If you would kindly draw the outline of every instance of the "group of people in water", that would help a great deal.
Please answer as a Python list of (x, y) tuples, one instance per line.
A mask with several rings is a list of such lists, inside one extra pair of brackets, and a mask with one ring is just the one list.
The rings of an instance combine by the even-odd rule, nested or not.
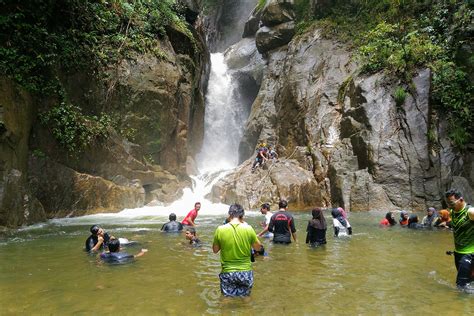
[[(403, 227), (407, 227), (413, 229), (419, 229), (436, 227), (439, 228), (452, 228), (450, 212), (448, 210), (444, 209), (437, 212), (435, 208), (429, 207), (426, 212), (428, 213), (424, 216), (421, 222), (420, 222), (417, 214), (409, 214), (407, 211), (403, 210), (400, 213), (400, 217), (398, 223)], [(397, 224), (395, 217), (393, 212), (388, 212), (385, 217), (380, 221), (380, 225), (385, 226), (393, 226)]]
[[(238, 204), (231, 205), (225, 222), (215, 230), (212, 247), (214, 253), (220, 253), (222, 271), (219, 275), (221, 292), (225, 296), (249, 296), (253, 285), (253, 273), (251, 263), (255, 260), (255, 256), (267, 254), (258, 237), (270, 238), (275, 244), (291, 244), (292, 240), (297, 243), (296, 231), (294, 218), (288, 210), (288, 204), (286, 200), (280, 200), (278, 210), (272, 214), (269, 203), (261, 204), (260, 212), (265, 216), (265, 221), (261, 223), (262, 229), (258, 234), (244, 219), (244, 208)], [(474, 293), (470, 283), (473, 277), (474, 241), (474, 209), (464, 201), (460, 192), (451, 190), (446, 193), (446, 202), (449, 209), (438, 212), (433, 208), (429, 208), (421, 223), (419, 223), (416, 214), (409, 215), (406, 211), (401, 211), (399, 224), (411, 228), (434, 227), (447, 227), (453, 229), (455, 245), (454, 257), (457, 274), (456, 283), (459, 288), (470, 293)], [(342, 207), (330, 208), (323, 208), (317, 207), (312, 210), (312, 218), (308, 221), (306, 231), (306, 243), (313, 247), (323, 246), (327, 243), (326, 238), (327, 224), (323, 211), (330, 211), (332, 216), (332, 225), (335, 237), (348, 236), (352, 235), (352, 229), (345, 211)], [(99, 255), (104, 261), (117, 262), (141, 256), (148, 250), (144, 249), (135, 255), (120, 252), (120, 240), (108, 235), (101, 227), (94, 225), (91, 229), (91, 235), (86, 242), (86, 250), (94, 252), (103, 252)], [(200, 241), (196, 235), (195, 222), (201, 207), (201, 202), (196, 202), (193, 208), (181, 222), (177, 222), (175, 213), (169, 214), (169, 221), (160, 229), (164, 232), (180, 232), (185, 231), (185, 237), (192, 246), (200, 245)], [(388, 212), (380, 224), (384, 226), (395, 226), (396, 222), (393, 212)]]

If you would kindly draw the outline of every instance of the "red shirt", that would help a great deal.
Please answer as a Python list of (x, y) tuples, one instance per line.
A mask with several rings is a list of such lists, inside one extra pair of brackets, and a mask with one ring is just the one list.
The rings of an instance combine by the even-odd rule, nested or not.
[(192, 225), (189, 221), (190, 218), (194, 224), (194, 222), (198, 214), (199, 213), (195, 210), (197, 209), (192, 209), (183, 220), (181, 223), (184, 225)]
[(390, 222), (385, 218), (380, 221), (380, 225), (389, 226), (390, 226)]

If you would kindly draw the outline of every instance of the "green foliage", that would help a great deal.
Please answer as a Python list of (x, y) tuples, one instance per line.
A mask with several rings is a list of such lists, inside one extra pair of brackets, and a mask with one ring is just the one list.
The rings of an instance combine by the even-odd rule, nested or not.
[(257, 11), (261, 11), (265, 6), (267, 2), (267, 0), (258, 0), (258, 2), (256, 8)]
[(407, 96), (407, 92), (401, 87), (397, 87), (394, 94), (394, 99), (397, 106), (397, 107), (401, 107), (405, 102)]
[(108, 127), (111, 126), (111, 118), (104, 113), (100, 117), (84, 115), (79, 108), (63, 101), (61, 104), (46, 112), (40, 113), (40, 120), (42, 124), (50, 130), (57, 141), (72, 154), (82, 152), (88, 145), (97, 140), (108, 136)]
[(12, 0), (0, 0), (2, 15), (0, 19), (0, 73), (10, 77), (30, 91), (45, 94), (54, 93), (55, 70), (60, 68), (67, 71), (87, 68), (98, 69), (132, 56), (134, 52), (150, 52), (163, 59), (164, 53), (159, 49), (158, 40), (165, 35), (167, 27), (174, 25), (192, 38), (182, 15), (182, 9), (171, 0), (142, 0), (138, 1), (128, 0), (93, 1), (73, 0), (32, 0), (28, 1)]
[(432, 97), (435, 104), (438, 108), (447, 117), (450, 124), (450, 137), (455, 144), (462, 149), (472, 140), (472, 126), (473, 119), (472, 104), (474, 104), (474, 89), (472, 83), (469, 79), (468, 74), (461, 69), (452, 62), (440, 61), (434, 65), (433, 86)]
[[(472, 140), (473, 117), (472, 113), (473, 95), (472, 74), (474, 67), (474, 56), (470, 51), (461, 49), (471, 40), (469, 36), (474, 14), (474, 2), (461, 0), (335, 0), (325, 3), (312, 14), (308, 0), (295, 0), (297, 15), (298, 31), (303, 32), (311, 23), (316, 23), (326, 37), (336, 38), (356, 47), (356, 55), (362, 66), (362, 71), (368, 73), (383, 71), (401, 79), (404, 84), (411, 87), (413, 77), (419, 67), (430, 67), (433, 72), (433, 101), (439, 111), (446, 114), (450, 123), (449, 135), (455, 145), (462, 149)], [(397, 105), (403, 104), (407, 92), (398, 87), (394, 94)], [(344, 83), (339, 92), (342, 96), (345, 89)]]

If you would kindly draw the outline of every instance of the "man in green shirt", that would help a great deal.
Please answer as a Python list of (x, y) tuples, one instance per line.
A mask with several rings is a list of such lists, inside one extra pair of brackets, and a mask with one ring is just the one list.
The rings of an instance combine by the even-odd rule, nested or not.
[(474, 293), (474, 289), (470, 285), (474, 260), (474, 207), (467, 205), (459, 191), (453, 190), (445, 192), (446, 201), (451, 213), (451, 223), (454, 236), (455, 250), (454, 254), (455, 258), (455, 264), (457, 271), (456, 286), (462, 290), (472, 293)]
[(249, 296), (253, 285), (253, 273), (251, 263), (251, 247), (257, 251), (261, 251), (262, 247), (253, 228), (243, 221), (244, 211), (241, 205), (237, 204), (230, 205), (229, 212), (228, 212), (230, 220), (227, 224), (219, 226), (216, 230), (213, 243), (213, 252), (216, 253), (220, 252), (222, 271), (219, 275), (221, 291), (224, 296)]

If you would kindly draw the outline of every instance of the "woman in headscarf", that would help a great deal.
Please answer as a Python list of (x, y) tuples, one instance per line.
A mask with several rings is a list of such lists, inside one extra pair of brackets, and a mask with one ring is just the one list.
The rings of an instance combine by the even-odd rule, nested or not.
[(409, 215), (407, 211), (403, 210), (402, 210), (400, 214), (400, 217), (399, 222), (402, 227), (404, 227), (408, 225)]
[(339, 207), (338, 209), (333, 209), (331, 212), (333, 219), (334, 230), (334, 234), (336, 237), (341, 236), (352, 235), (352, 229), (349, 222), (344, 216)]
[(316, 247), (320, 245), (326, 244), (326, 234), (327, 226), (326, 221), (321, 208), (314, 208), (312, 211), (312, 219), (308, 221), (306, 243), (309, 243), (311, 247)]
[(393, 213), (394, 212), (387, 212), (385, 216), (385, 218), (380, 221), (380, 225), (385, 226), (392, 226), (396, 225), (396, 221), (394, 216)]
[(448, 210), (442, 209), (444, 210), (439, 211), (438, 217), (433, 224), (434, 227), (438, 227), (442, 228), (443, 227), (448, 228), (446, 227), (451, 227), (451, 219), (450, 214)]
[(422, 220), (422, 225), (426, 227), (432, 227), (437, 217), (437, 213), (435, 208), (431, 207), (427, 209), (427, 214)]

